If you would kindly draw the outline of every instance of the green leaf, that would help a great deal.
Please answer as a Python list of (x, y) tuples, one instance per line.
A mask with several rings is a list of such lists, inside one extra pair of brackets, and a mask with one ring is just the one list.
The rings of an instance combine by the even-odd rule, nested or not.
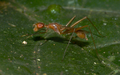
[[(120, 35), (120, 22), (119, 3), (120, 1), (116, 0), (117, 1), (110, 0), (98, 1), (88, 0), (90, 1), (85, 0), (81, 1), (82, 0), (46, 0), (42, 1), (38, 0), (10, 0), (12, 1), (7, 0), (5, 1), (0, 1), (0, 25), (1, 29), (0, 31), (1, 35), (0, 40), (0, 57), (1, 61), (0, 72), (1, 75), (34, 75), (32, 74), (41, 75), (119, 75), (120, 73), (120, 39), (119, 41)], [(60, 35), (56, 33), (52, 30), (51, 29), (47, 32), (43, 34), (41, 33), (36, 34), (32, 37), (26, 38), (29, 36), (25, 36), (23, 35), (30, 34), (34, 34), (32, 25), (38, 22), (42, 22), (46, 24), (46, 25), (50, 23), (58, 23), (62, 25), (66, 25), (69, 20), (76, 15), (76, 17), (72, 23), (70, 24), (72, 24), (78, 20), (81, 19), (86, 16), (90, 18), (90, 19), (97, 28), (101, 34), (105, 36), (106, 37), (100, 37), (102, 36), (98, 34), (96, 30), (92, 25), (87, 19), (81, 22), (77, 25), (75, 26), (76, 28), (81, 26), (88, 25), (91, 29), (98, 53), (101, 60), (101, 63), (96, 56), (95, 50), (96, 50), (92, 39), (90, 34), (86, 34), (89, 40), (87, 41), (83, 39), (77, 37), (75, 38), (76, 34), (74, 32), (73, 37), (73, 38), (69, 44), (63, 62), (62, 60), (64, 52), (68, 44), (69, 38), (70, 40), (71, 35)], [(81, 30), (84, 30), (89, 31), (88, 27), (85, 28)]]

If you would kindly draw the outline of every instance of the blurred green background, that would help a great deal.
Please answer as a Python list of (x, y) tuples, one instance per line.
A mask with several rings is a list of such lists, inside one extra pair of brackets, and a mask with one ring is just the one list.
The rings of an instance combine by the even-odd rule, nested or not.
[[(119, 75), (120, 73), (120, 39), (119, 41), (120, 35), (120, 4), (119, 6), (120, 1), (118, 0), (112, 1), (114, 0), (99, 0), (101, 1), (95, 0), (1, 0), (0, 3), (0, 38), (0, 75)], [(76, 17), (72, 23), (71, 24), (82, 18), (86, 16), (88, 16), (90, 19), (94, 24), (102, 35), (107, 36), (105, 37), (101, 37), (97, 32), (95, 29), (87, 19), (81, 22), (77, 25), (74, 27), (81, 27), (79, 26), (89, 25), (93, 34), (93, 35), (98, 53), (101, 60), (101, 62), (97, 59), (94, 46), (93, 41), (90, 34), (86, 34), (89, 40), (87, 42), (85, 39), (81, 39), (77, 37), (75, 38), (76, 34), (72, 34), (74, 35), (72, 40), (68, 47), (64, 60), (62, 62), (62, 58), (70, 37), (70, 35), (60, 35), (56, 33), (52, 30), (48, 30), (48, 32), (43, 34), (39, 33), (29, 38), (25, 37), (20, 37), (27, 34), (33, 34), (33, 24), (37, 23), (38, 22), (42, 22), (46, 24), (53, 23), (58, 23), (62, 25), (66, 25), (69, 20), (76, 15)], [(89, 28), (84, 28), (83, 30), (89, 31)], [(27, 44), (23, 44), (23, 40), (27, 42)]]

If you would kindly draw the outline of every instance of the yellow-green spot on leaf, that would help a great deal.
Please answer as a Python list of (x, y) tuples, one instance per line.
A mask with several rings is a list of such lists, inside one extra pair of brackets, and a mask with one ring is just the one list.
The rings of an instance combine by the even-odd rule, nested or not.
[(109, 61), (114, 61), (115, 60), (115, 56), (109, 56)]

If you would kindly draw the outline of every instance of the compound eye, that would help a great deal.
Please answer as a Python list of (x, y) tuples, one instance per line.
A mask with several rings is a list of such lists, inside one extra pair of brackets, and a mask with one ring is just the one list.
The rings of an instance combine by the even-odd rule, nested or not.
[(44, 23), (37, 23), (33, 25), (34, 27), (34, 29), (33, 29), (35, 32), (44, 27)]
[(38, 23), (36, 24), (38, 29), (40, 29), (44, 27), (44, 24), (42, 23)]

